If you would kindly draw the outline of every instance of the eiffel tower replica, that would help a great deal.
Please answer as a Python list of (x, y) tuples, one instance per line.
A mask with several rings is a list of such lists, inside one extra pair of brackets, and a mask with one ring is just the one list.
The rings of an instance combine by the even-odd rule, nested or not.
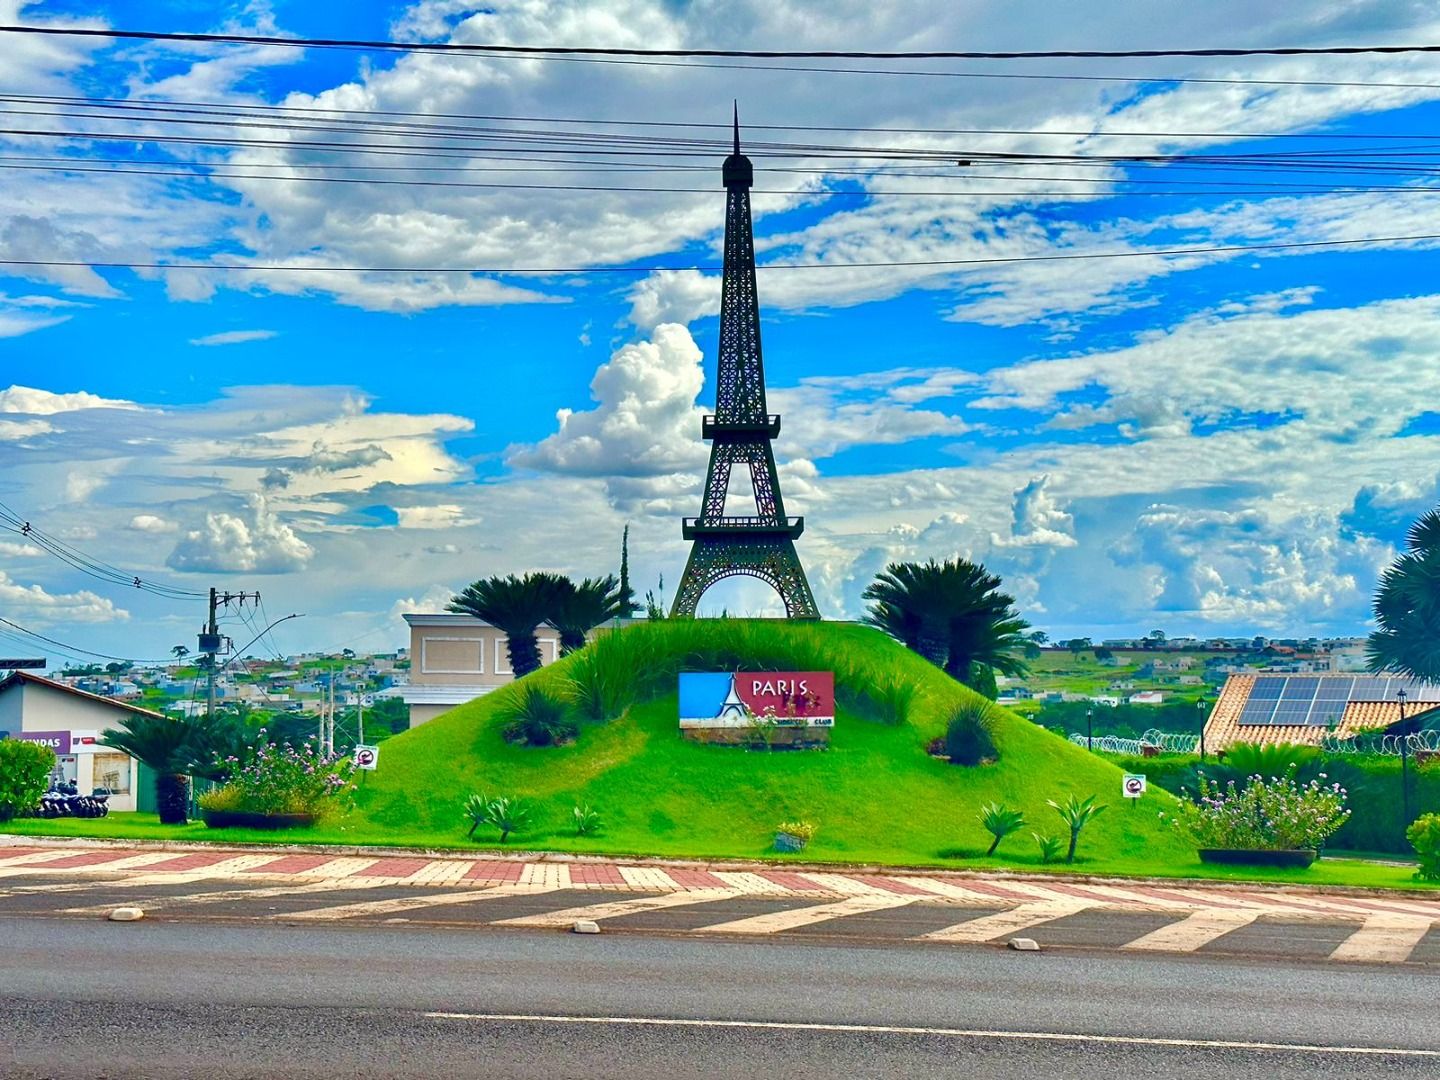
[[(749, 191), (753, 183), (753, 163), (739, 151), (738, 105), (735, 112), (733, 153), (723, 161), (722, 174), (727, 197), (716, 411), (702, 419), (702, 435), (712, 446), (700, 517), (683, 519), (683, 536), (694, 543), (675, 598), (671, 617), (693, 617), (702, 596), (717, 580), (746, 574), (769, 583), (780, 595), (790, 619), (820, 619), (820, 615), (793, 543), (804, 531), (804, 517), (786, 517), (771, 442), (780, 434), (780, 415), (767, 414)], [(726, 516), (726, 498), (733, 467), (749, 468), (757, 512), (750, 516)]]

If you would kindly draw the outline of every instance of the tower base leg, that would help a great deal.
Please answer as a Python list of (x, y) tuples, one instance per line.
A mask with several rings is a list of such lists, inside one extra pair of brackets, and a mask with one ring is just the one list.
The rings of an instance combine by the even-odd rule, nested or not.
[(787, 618), (798, 620), (817, 620), (821, 617), (793, 542), (789, 539), (702, 537), (695, 540), (671, 610), (671, 618), (693, 617), (703, 594), (718, 581), (733, 576), (751, 576), (766, 582), (776, 590), (785, 606)]

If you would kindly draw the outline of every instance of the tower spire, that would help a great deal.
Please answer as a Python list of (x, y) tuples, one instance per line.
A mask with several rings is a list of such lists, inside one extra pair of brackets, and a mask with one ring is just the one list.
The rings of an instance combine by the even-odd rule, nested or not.
[[(819, 613), (793, 542), (804, 531), (804, 518), (786, 516), (771, 443), (780, 431), (780, 416), (767, 413), (750, 202), (754, 166), (739, 150), (738, 102), (733, 105), (733, 152), (723, 162), (722, 175), (726, 192), (726, 218), (715, 414), (702, 418), (702, 434), (712, 445), (700, 516), (683, 520), (683, 537), (694, 542), (672, 609), (672, 616), (693, 616), (703, 594), (718, 580), (737, 575), (754, 576), (768, 583), (778, 592), (791, 619), (819, 619)], [(754, 516), (726, 516), (726, 505), (732, 468), (749, 472), (755, 503)]]

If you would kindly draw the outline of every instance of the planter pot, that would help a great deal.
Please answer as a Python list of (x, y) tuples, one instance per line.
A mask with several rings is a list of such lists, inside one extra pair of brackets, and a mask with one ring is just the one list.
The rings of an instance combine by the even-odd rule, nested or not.
[(1219, 864), (1306, 868), (1314, 862), (1319, 853), (1314, 849), (1199, 849), (1199, 856), (1202, 862)]
[(207, 810), (201, 809), (201, 816), (207, 826), (213, 828), (226, 828), (230, 827), (264, 829), (309, 828), (315, 824), (315, 816), (311, 814), (271, 814), (247, 811), (227, 810)]
[(791, 853), (802, 851), (806, 845), (806, 840), (802, 837), (783, 832), (777, 832), (775, 836), (774, 845), (776, 851)]

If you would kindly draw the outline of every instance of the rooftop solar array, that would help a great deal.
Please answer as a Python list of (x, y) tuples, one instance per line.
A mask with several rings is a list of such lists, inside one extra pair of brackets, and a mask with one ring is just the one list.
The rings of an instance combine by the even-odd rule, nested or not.
[(1261, 676), (1255, 678), (1254, 685), (1238, 720), (1239, 725), (1328, 726), (1339, 722), (1349, 702), (1396, 702), (1398, 691), (1405, 690), (1407, 702), (1426, 706), (1440, 703), (1440, 685), (1401, 677), (1379, 676)]

